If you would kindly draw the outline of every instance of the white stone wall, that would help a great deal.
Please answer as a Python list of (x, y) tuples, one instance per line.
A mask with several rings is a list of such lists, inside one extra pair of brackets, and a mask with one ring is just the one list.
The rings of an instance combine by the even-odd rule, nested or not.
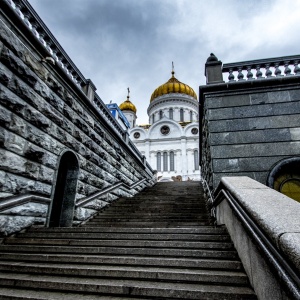
[[(199, 134), (192, 134), (192, 129), (198, 129), (199, 125), (197, 121), (189, 124), (183, 128), (182, 126), (173, 120), (168, 119), (166, 116), (162, 119), (151, 126), (148, 130), (138, 127), (131, 129), (130, 133), (130, 137), (134, 142), (137, 147), (145, 156), (151, 167), (155, 170), (157, 170), (157, 153), (161, 152), (161, 171), (158, 171), (157, 176), (160, 177), (172, 177), (181, 176), (183, 180), (200, 180), (200, 170), (195, 170), (194, 155), (195, 150), (199, 151)], [(168, 171), (163, 171), (163, 153), (167, 151), (168, 157)], [(170, 152), (174, 152), (174, 171), (170, 171)], [(170, 130), (169, 134), (165, 135), (160, 132), (162, 126), (168, 126)], [(137, 132), (140, 134), (140, 138), (135, 138), (133, 134)]]

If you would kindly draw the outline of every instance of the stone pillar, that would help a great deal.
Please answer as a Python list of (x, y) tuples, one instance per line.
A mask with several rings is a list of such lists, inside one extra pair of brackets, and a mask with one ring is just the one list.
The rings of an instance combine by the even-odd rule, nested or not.
[(82, 87), (83, 91), (89, 99), (91, 101), (95, 100), (94, 99), (94, 95), (95, 95), (96, 88), (92, 81), (89, 79), (88, 78), (86, 84)]
[(128, 131), (125, 131), (123, 137), (123, 138), (126, 143), (127, 145), (129, 141), (129, 135)]
[(187, 161), (186, 144), (186, 139), (187, 138), (183, 137), (181, 139), (181, 151), (182, 161), (181, 159), (182, 167), (182, 175), (183, 179), (185, 179), (187, 172)]
[(222, 73), (222, 62), (218, 60), (216, 56), (212, 53), (211, 53), (209, 59), (208, 57), (207, 61), (205, 65), (205, 69), (206, 83), (207, 84), (224, 83)]
[(145, 155), (146, 159), (150, 161), (150, 143), (149, 139), (146, 139), (145, 142)]

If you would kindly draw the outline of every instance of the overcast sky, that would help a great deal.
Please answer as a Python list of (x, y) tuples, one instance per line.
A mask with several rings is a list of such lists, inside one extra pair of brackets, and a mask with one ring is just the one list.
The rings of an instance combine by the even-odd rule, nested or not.
[(173, 60), (177, 79), (189, 85), (198, 93), (199, 85), (205, 84), (204, 65), (211, 51), (224, 63), (264, 58), (299, 54), (300, 10), (300, 0), (158, 0), (28, 0), (84, 76), (91, 79), (97, 87), (97, 92), (105, 103), (112, 101), (119, 104), (126, 100), (128, 86), (131, 91), (131, 100), (137, 107), (138, 124), (148, 123), (147, 109), (152, 92), (170, 78)]

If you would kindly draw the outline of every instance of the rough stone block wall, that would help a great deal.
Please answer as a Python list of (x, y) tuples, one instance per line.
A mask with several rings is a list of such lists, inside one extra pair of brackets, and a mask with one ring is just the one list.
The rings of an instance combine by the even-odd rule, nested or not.
[[(6, 22), (0, 21), (0, 166), (0, 196), (3, 200), (5, 197), (31, 193), (50, 197), (54, 184), (60, 156), (64, 150), (69, 149), (75, 152), (79, 160), (80, 173), (77, 188), (77, 199), (84, 198), (118, 182), (130, 185), (146, 177), (147, 181), (131, 190), (120, 188), (102, 198), (97, 199), (76, 211), (75, 219), (80, 220), (85, 219), (107, 203), (121, 196), (131, 196), (148, 185), (154, 184), (153, 177), (145, 172), (145, 169), (129, 148), (121, 148), (115, 136), (107, 131), (107, 124), (101, 123), (95, 112), (86, 104), (89, 100), (82, 92), (72, 89), (55, 71), (55, 67), (43, 62), (39, 54), (23, 38), (16, 35)], [(24, 224), (43, 223), (47, 214), (47, 205), (33, 203), (1, 212), (0, 225), (3, 229), (6, 223), (10, 222), (12, 216), (18, 215), (24, 217)]]
[[(251, 87), (240, 89), (239, 88), (228, 90), (225, 84), (223, 91), (206, 93), (203, 105), (202, 132), (202, 175), (209, 183), (211, 187), (215, 188), (223, 176), (248, 176), (264, 184), (273, 165), (283, 159), (300, 154), (300, 84), (283, 84), (280, 80), (274, 79), (272, 86), (268, 86), (256, 88)], [(230, 83), (236, 86), (240, 83)]]

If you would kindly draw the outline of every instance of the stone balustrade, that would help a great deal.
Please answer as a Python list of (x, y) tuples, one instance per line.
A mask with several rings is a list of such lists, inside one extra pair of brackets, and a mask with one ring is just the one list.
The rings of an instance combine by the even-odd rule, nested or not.
[(272, 58), (240, 62), (223, 64), (222, 71), (224, 78), (228, 73), (228, 82), (232, 82), (250, 80), (258, 80), (265, 79), (282, 77), (287, 76), (300, 76), (300, 69), (299, 65), (300, 61), (300, 55), (296, 55), (294, 56), (289, 56)]
[[(85, 78), (68, 55), (67, 54), (47, 27), (31, 6), (27, 0), (4, 0), (16, 14), (26, 25), (28, 28), (40, 43), (49, 53), (49, 57), (45, 57), (45, 61), (51, 62), (57, 64), (76, 85), (80, 89), (84, 92), (85, 87), (89, 85), (90, 80)], [(111, 124), (121, 137), (123, 133), (123, 129), (111, 114), (104, 103), (101, 99), (100, 96), (94, 93), (94, 97), (90, 99), (93, 104), (102, 114), (106, 118), (107, 122)], [(97, 89), (93, 86), (95, 90)]]

